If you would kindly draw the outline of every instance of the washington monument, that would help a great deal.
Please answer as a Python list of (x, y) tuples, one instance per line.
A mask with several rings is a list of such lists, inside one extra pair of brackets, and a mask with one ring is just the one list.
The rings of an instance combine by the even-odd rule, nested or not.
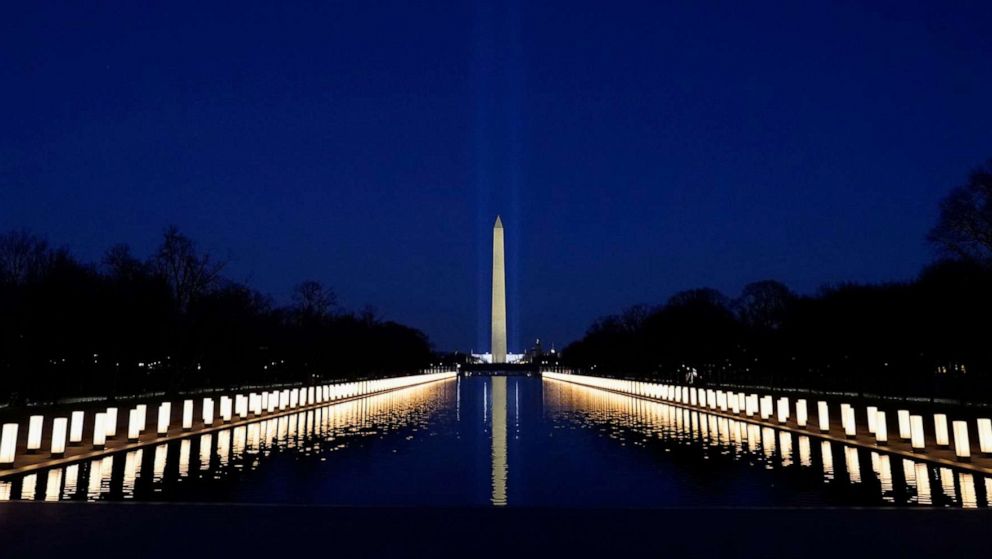
[(504, 233), (501, 218), (497, 216), (493, 230), (492, 298), (491, 347), (492, 363), (505, 363), (507, 351), (506, 316), (505, 284), (504, 245)]

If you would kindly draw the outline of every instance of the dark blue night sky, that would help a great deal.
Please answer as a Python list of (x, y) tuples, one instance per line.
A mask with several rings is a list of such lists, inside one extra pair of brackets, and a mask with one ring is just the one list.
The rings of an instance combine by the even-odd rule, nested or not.
[(231, 260), (227, 273), (285, 302), (294, 283), (313, 277), (333, 286), (346, 307), (376, 306), (384, 316), (424, 329), (439, 349), (488, 349), (490, 226), (499, 212), (506, 226), (511, 351), (538, 337), (559, 346), (579, 336), (594, 318), (635, 303), (661, 303), (677, 290), (710, 285), (734, 296), (746, 282), (774, 277), (805, 293), (829, 282), (907, 280), (934, 256), (923, 237), (936, 218), (938, 200), (992, 152), (992, 3), (922, 2), (682, 2), (664, 8), (661, 2), (327, 2), (239, 2), (208, 6), (203, 3), (6, 3), (0, 23), (0, 229), (28, 228), (94, 262), (113, 243), (127, 241), (141, 255), (149, 254), (165, 226), (174, 223), (207, 249)]

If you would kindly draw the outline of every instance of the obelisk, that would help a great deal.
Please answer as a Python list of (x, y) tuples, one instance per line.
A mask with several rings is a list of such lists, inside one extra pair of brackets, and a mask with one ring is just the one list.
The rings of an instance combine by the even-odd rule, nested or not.
[(497, 216), (493, 230), (492, 299), (491, 346), (492, 363), (505, 363), (507, 350), (506, 321), (504, 247), (504, 234), (501, 218)]

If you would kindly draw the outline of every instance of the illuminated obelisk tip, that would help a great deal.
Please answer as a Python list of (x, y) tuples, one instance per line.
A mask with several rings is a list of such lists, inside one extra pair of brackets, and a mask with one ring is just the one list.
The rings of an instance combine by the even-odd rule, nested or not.
[(507, 350), (505, 288), (504, 241), (503, 228), (501, 220), (497, 215), (493, 231), (493, 257), (492, 280), (492, 313), (491, 350), (493, 363), (505, 363)]

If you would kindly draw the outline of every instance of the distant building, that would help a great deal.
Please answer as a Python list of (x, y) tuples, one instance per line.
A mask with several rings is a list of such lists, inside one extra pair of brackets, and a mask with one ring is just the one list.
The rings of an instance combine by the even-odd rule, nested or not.
[[(471, 356), (474, 362), (479, 363), (494, 363), (492, 353), (484, 353), (480, 354), (472, 353)], [(506, 353), (504, 361), (498, 361), (502, 363), (523, 363), (524, 361), (525, 354), (520, 354)]]

